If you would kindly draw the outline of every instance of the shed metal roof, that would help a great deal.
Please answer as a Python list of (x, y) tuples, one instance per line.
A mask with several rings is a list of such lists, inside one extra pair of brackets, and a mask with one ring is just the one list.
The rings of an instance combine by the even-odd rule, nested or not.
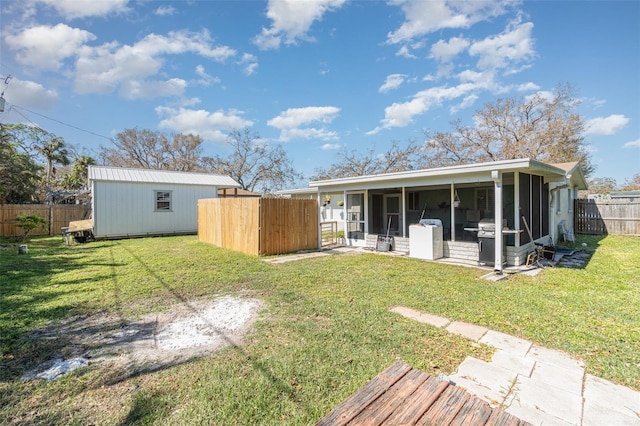
[(181, 184), (188, 185), (215, 186), (219, 188), (239, 188), (240, 186), (235, 180), (228, 176), (212, 174), (156, 170), (127, 168), (100, 166), (89, 166), (88, 177), (90, 181), (108, 181), (117, 182)]

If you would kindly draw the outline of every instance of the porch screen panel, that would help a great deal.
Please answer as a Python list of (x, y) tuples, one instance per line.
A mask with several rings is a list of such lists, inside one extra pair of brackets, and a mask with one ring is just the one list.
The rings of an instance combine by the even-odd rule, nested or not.
[(520, 237), (521, 241), (521, 244), (525, 244), (531, 241), (527, 232), (522, 218), (524, 217), (529, 225), (530, 223), (530, 205), (531, 193), (530, 189), (531, 183), (531, 175), (524, 173), (520, 173), (519, 190), (519, 194), (520, 212), (519, 216), (520, 224), (520, 229), (524, 230)]
[(529, 223), (534, 240), (541, 237), (541, 217), (542, 219), (541, 210), (541, 177), (536, 175), (531, 175), (531, 220)]
[(542, 206), (541, 210), (542, 214), (542, 235), (550, 235), (549, 224), (549, 213), (550, 209), (549, 204), (549, 184), (547, 183), (542, 186)]

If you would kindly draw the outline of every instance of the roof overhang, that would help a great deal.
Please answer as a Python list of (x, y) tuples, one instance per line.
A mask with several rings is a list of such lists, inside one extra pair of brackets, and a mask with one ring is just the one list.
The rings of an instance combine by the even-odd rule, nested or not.
[(372, 175), (316, 181), (309, 182), (309, 186), (319, 190), (331, 188), (346, 190), (369, 189), (378, 189), (392, 187), (402, 187), (489, 182), (493, 181), (493, 172), (505, 173), (510, 172), (521, 172), (544, 176), (545, 183), (554, 182), (564, 182), (568, 176), (565, 170), (556, 166), (529, 159), (516, 159), (482, 163), (478, 163), (445, 167), (384, 174)]
[(299, 188), (283, 190), (276, 191), (277, 196), (278, 195), (315, 195), (319, 192), (317, 188), (311, 188), (307, 187), (309, 188)]

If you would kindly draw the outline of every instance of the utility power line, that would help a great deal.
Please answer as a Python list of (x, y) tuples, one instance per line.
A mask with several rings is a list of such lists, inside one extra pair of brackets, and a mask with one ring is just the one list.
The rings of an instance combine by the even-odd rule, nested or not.
[[(112, 138), (79, 127), (56, 119), (30, 110), (24, 107), (19, 106), (14, 104), (9, 107), (14, 109), (21, 115), (26, 118), (20, 111), (21, 110), (28, 112), (63, 125), (86, 133), (99, 137), (106, 139), (110, 141), (112, 140)], [(28, 118), (26, 119), (31, 122)]]

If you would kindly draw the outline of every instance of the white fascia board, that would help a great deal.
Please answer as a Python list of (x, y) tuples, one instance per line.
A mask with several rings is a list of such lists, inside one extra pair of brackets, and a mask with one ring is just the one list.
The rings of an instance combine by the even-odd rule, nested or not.
[(527, 173), (534, 173), (543, 175), (547, 181), (555, 181), (564, 179), (565, 173), (562, 169), (538, 161), (527, 159), (515, 159), (484, 163), (428, 169), (394, 173), (317, 181), (310, 182), (308, 186), (323, 189), (329, 188), (345, 190), (378, 189), (393, 187), (428, 186), (448, 184), (455, 184), (488, 182), (492, 181), (491, 172), (495, 170), (503, 172), (510, 172), (521, 171)]
[(428, 184), (433, 185), (449, 183), (464, 183), (475, 182), (479, 179), (491, 181), (491, 170), (509, 171), (520, 169), (527, 169), (531, 167), (531, 160), (525, 159), (523, 160), (508, 160), (486, 163), (480, 163), (468, 165), (446, 167), (385, 174), (354, 177), (310, 182), (309, 186), (318, 188), (329, 187), (352, 188), (382, 188), (392, 186), (412, 186)]

